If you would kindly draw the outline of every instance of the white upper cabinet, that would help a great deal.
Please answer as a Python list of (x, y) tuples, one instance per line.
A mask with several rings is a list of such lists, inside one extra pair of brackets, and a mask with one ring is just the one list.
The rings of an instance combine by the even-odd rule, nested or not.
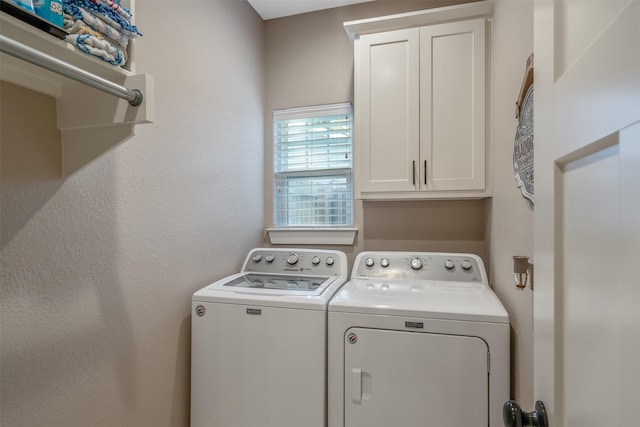
[(487, 134), (487, 108), (486, 87), (487, 75), (486, 16), (466, 19), (360, 35), (355, 40), (355, 159), (356, 190), (358, 197), (365, 199), (415, 199), (480, 198), (490, 196), (490, 149)]

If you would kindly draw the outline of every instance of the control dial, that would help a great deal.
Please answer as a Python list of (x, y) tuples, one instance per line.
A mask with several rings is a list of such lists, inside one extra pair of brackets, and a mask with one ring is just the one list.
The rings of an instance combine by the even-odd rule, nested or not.
[(388, 267), (390, 263), (388, 258), (382, 258), (380, 262), (380, 265), (384, 268)]
[(415, 270), (419, 270), (423, 267), (423, 263), (421, 259), (416, 257), (411, 260), (410, 263), (411, 268)]
[(320, 257), (316, 256), (315, 255), (312, 259), (312, 264), (314, 265), (318, 265), (320, 262)]
[(274, 261), (275, 257), (274, 255), (268, 255), (265, 257), (265, 261), (268, 263), (272, 263)]
[(297, 254), (293, 253), (294, 254), (290, 254), (287, 259), (287, 263), (290, 265), (294, 265), (298, 262), (298, 258), (299, 259)]
[(374, 260), (371, 258), (367, 258), (365, 261), (365, 265), (368, 267), (372, 267), (374, 264)]
[(258, 261), (259, 263), (262, 258), (262, 255), (259, 253), (253, 255), (252, 260), (257, 263)]
[(449, 259), (445, 261), (445, 265), (444, 263), (446, 269), (449, 270), (453, 269), (455, 266), (454, 262), (451, 260)]
[(470, 261), (468, 260), (463, 260), (461, 264), (461, 266), (464, 270), (468, 270), (471, 269), (472, 265)]
[(335, 261), (333, 257), (329, 256), (326, 260), (326, 264), (329, 266), (332, 266), (333, 265)]

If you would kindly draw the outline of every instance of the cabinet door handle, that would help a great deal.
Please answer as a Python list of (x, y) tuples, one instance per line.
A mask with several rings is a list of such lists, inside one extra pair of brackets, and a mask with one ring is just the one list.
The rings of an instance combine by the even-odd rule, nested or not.
[(416, 164), (415, 160), (413, 161), (412, 162), (412, 172), (413, 184), (415, 187), (416, 183)]
[(427, 185), (427, 160), (424, 160), (424, 184)]

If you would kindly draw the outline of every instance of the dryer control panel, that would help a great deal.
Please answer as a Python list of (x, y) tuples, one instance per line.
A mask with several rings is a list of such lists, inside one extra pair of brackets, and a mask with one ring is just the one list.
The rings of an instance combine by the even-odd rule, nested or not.
[(418, 252), (388, 252), (370, 251), (360, 253), (356, 259), (352, 272), (351, 278), (378, 278), (424, 280), (462, 282), (476, 282), (489, 283), (483, 262), (477, 255), (460, 253)]
[(290, 274), (294, 273), (329, 277), (332, 276), (347, 277), (348, 273), (348, 269), (346, 256), (343, 252), (328, 250), (303, 249), (263, 248), (257, 248), (249, 252), (242, 269), (242, 272), (254, 272), (278, 274)]

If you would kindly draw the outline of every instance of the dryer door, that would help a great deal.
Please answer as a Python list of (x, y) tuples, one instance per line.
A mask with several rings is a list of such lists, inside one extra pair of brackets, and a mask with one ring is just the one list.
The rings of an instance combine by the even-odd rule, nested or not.
[(345, 427), (436, 427), (487, 426), (489, 422), (488, 415), (488, 348), (484, 340), (476, 337), (358, 328), (350, 328), (345, 335)]

